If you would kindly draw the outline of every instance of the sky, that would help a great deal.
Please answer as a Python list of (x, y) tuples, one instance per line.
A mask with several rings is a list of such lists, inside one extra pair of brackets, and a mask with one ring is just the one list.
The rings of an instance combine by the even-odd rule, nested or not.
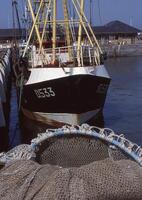
[[(133, 26), (137, 28), (142, 30), (142, 0), (92, 0), (92, 17), (93, 25), (103, 25), (109, 22), (114, 20), (118, 20)], [(0, 28), (8, 28), (12, 27), (12, 12), (11, 1), (13, 0), (0, 0)], [(27, 0), (17, 0), (19, 4), (19, 10), (21, 14), (22, 12), (23, 2)], [(89, 12), (89, 4), (90, 0), (85, 0), (85, 8), (88, 9), (88, 14)], [(57, 0), (60, 5), (61, 0)], [(89, 18), (89, 13), (88, 16)]]

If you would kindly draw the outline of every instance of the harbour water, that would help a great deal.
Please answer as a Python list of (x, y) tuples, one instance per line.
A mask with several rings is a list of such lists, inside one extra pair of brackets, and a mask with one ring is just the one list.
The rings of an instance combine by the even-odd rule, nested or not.
[[(136, 143), (142, 146), (142, 88), (142, 57), (127, 57), (123, 58), (117, 58), (109, 59), (105, 64), (108, 71), (112, 79), (106, 100), (104, 108), (103, 117), (99, 122), (104, 126), (113, 129), (116, 133), (120, 134), (124, 134), (127, 138)], [(13, 87), (12, 105), (12, 109), (11, 107), (12, 112), (10, 117), (11, 121), (11, 126), (9, 134), (10, 138), (10, 142), (12, 147), (20, 143), (20, 130), (17, 115), (14, 114), (17, 112), (17, 106), (14, 106), (17, 102), (15, 89)], [(27, 135), (27, 129), (21, 131)], [(38, 127), (39, 131), (41, 129)], [(99, 124), (93, 124), (98, 125)], [(12, 115), (13, 112), (13, 117)], [(31, 126), (32, 128), (32, 123)]]
[(104, 115), (105, 127), (107, 127), (111, 128), (117, 133), (126, 135), (127, 138), (136, 143), (140, 145), (142, 145), (142, 57), (126, 57), (122, 58), (110, 59), (106, 62), (106, 66), (110, 75), (112, 79), (111, 83), (107, 97), (104, 109)]

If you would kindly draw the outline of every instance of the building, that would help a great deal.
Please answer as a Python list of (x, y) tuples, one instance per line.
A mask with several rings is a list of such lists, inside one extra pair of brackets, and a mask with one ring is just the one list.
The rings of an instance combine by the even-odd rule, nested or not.
[(10, 42), (15, 39), (19, 39), (18, 40), (26, 38), (25, 37), (25, 30), (24, 29), (18, 30), (20, 29), (0, 29), (0, 43), (6, 43)]
[(98, 40), (99, 39), (101, 42), (101, 44), (110, 43), (118, 43), (123, 42), (129, 44), (134, 44), (136, 41), (138, 37), (138, 33), (142, 32), (142, 30), (140, 30), (136, 28), (124, 23), (120, 21), (113, 21), (103, 26), (99, 26), (93, 27), (93, 29)]
[[(101, 43), (102, 44), (114, 43), (119, 44), (117, 43), (123, 42), (129, 44), (135, 44), (139, 34), (137, 34), (142, 32), (142, 30), (140, 30), (127, 24), (120, 21), (113, 21), (109, 23), (108, 23), (103, 26), (94, 26), (93, 29), (95, 34), (97, 38)], [(16, 29), (0, 29), (0, 42), (10, 42), (15, 38), (19, 40), (19, 39), (23, 39), (23, 41), (26, 37), (26, 32), (23, 28), (22, 30)], [(63, 39), (64, 35), (64, 31), (62, 28), (58, 27), (57, 27), (58, 29), (57, 34), (58, 32), (58, 37)], [(74, 27), (74, 32), (77, 37), (78, 31), (78, 27)], [(83, 37), (85, 40), (86, 36), (86, 35), (84, 31), (83, 32)]]

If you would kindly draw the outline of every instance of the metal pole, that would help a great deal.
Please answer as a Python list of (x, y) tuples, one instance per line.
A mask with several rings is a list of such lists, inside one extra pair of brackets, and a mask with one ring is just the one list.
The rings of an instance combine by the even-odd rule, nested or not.
[[(34, 25), (35, 24), (34, 28), (35, 27), (36, 32), (38, 39), (40, 45), (42, 46), (41, 42), (41, 38), (40, 35), (39, 30), (36, 23), (36, 17), (37, 17), (38, 20), (38, 14), (35, 18), (35, 16), (33, 10), (32, 5), (30, 0), (28, 0), (28, 4), (31, 14)], [(43, 2), (43, 0), (41, 0), (40, 5), (41, 6)]]
[(77, 54), (78, 66), (82, 65), (81, 64), (80, 60), (81, 58), (81, 44), (82, 34), (82, 30), (83, 16), (82, 14), (84, 10), (84, 0), (79, 0), (81, 1), (80, 4), (80, 20), (78, 34), (78, 39)]
[[(41, 0), (37, 13), (35, 18), (35, 16), (32, 17), (34, 17), (33, 20), (33, 24), (29, 35), (28, 40), (26, 44), (26, 46), (24, 50), (23, 57), (25, 56), (27, 50), (32, 36), (34, 29), (35, 28), (38, 30), (36, 23), (39, 15), (40, 11), (43, 1), (44, 0)], [(41, 40), (39, 40), (40, 46), (41, 48), (42, 44), (41, 38), (37, 38)], [(40, 37), (39, 33), (38, 36), (39, 37)]]
[[(88, 25), (88, 27), (91, 33), (95, 43), (96, 43), (96, 44), (98, 48), (100, 53), (102, 53), (101, 47), (100, 46), (93, 31), (89, 23), (88, 22), (88, 21), (85, 14), (83, 12), (82, 14)], [(78, 5), (81, 10), (81, 7), (78, 1), (79, 0), (76, 0), (76, 2)], [(75, 0), (71, 0), (73, 1)], [(84, 24), (84, 23), (83, 22), (83, 24)], [(86, 27), (85, 26), (85, 28), (86, 28)], [(91, 42), (92, 42), (92, 41), (91, 40)]]
[(64, 19), (65, 21), (64, 20), (65, 26), (66, 38), (68, 49), (69, 57), (71, 61), (71, 54), (72, 56), (71, 51), (71, 47), (70, 49), (71, 43), (70, 33), (69, 22), (69, 16), (67, 6), (67, 0), (62, 0), (63, 4)]
[(53, 37), (52, 35), (53, 39), (52, 37), (52, 43), (53, 57), (52, 61), (54, 65), (56, 58), (56, 49), (55, 51), (56, 45), (56, 14), (57, 4), (56, 0), (53, 0)]
[[(93, 43), (89, 35), (88, 31), (83, 21), (80, 20), (81, 23), (85, 31), (86, 35), (87, 35), (88, 39), (92, 47), (93, 47)], [(76, 5), (77, 5), (77, 3), (80, 4), (78, 3), (78, 0), (75, 1), (75, 0), (72, 0), (73, 4), (77, 14), (79, 16), (79, 20), (81, 17), (79, 11)], [(80, 5), (79, 5), (80, 6)]]
[(92, 0), (90, 0), (90, 24), (92, 27)]

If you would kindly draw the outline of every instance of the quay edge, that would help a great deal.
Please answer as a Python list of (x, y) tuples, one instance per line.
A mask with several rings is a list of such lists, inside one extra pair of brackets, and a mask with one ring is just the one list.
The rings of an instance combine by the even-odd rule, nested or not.
[(102, 45), (102, 49), (107, 53), (107, 56), (111, 58), (112, 57), (127, 57), (138, 56), (142, 56), (142, 43), (134, 44), (126, 44), (121, 43), (119, 44), (108, 44)]
[(11, 66), (10, 68), (11, 62), (10, 63), (11, 50), (9, 49), (2, 49), (4, 48), (0, 49), (0, 152), (3, 151), (7, 150), (8, 146), (8, 126), (10, 107), (10, 91), (11, 83), (10, 78)]

